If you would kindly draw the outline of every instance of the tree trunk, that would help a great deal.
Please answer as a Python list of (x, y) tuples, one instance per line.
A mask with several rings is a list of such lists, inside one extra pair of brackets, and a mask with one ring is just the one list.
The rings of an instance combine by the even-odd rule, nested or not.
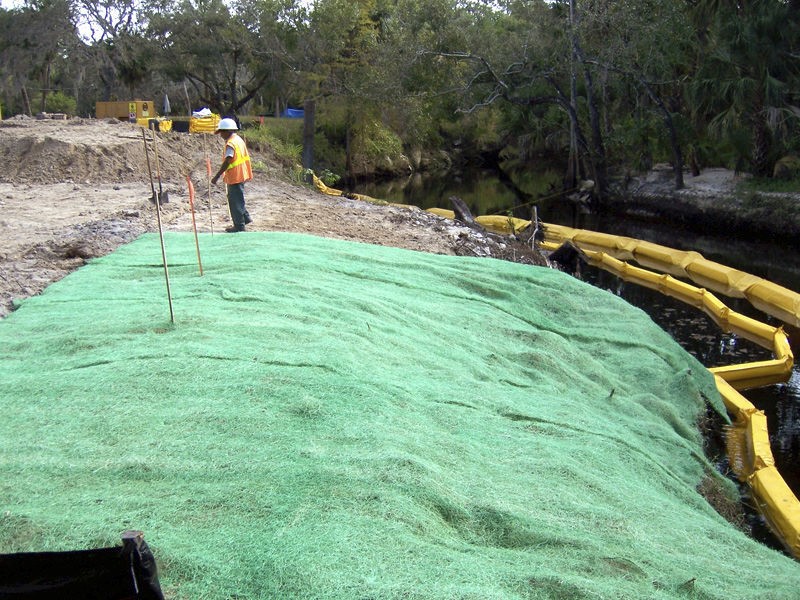
[(22, 94), (24, 110), (25, 110), (28, 116), (33, 116), (31, 110), (30, 101), (25, 84), (21, 88), (21, 94)]
[(589, 147), (579, 121), (576, 109), (569, 99), (565, 95), (559, 86), (558, 82), (549, 76), (545, 75), (544, 79), (556, 90), (556, 102), (568, 115), (570, 119), (570, 135), (574, 136), (575, 146), (575, 151), (570, 160), (571, 164), (567, 167), (573, 171), (576, 180), (571, 186), (569, 182), (570, 173), (567, 174), (567, 178), (564, 182), (565, 189), (570, 190), (577, 188), (577, 179), (585, 176), (586, 170), (585, 166), (582, 161), (582, 155), (589, 154)]
[(664, 118), (664, 122), (669, 134), (670, 144), (673, 156), (673, 164), (675, 180), (675, 189), (679, 190), (685, 187), (683, 176), (683, 157), (676, 128), (671, 113), (659, 95), (657, 95), (648, 82), (640, 79), (650, 97), (662, 112)]
[(43, 84), (41, 94), (41, 105), (40, 112), (44, 113), (47, 109), (47, 95), (49, 90), (50, 84), (50, 78), (51, 66), (49, 62), (45, 66), (42, 76)]
[(349, 107), (347, 108), (345, 119), (345, 170), (347, 183), (352, 184), (355, 180), (352, 152), (352, 140), (353, 118)]
[(186, 80), (184, 78), (183, 85), (185, 95), (185, 99), (187, 104), (187, 115), (191, 116), (193, 112), (187, 86), (186, 84)]
[(753, 174), (758, 177), (770, 177), (772, 173), (769, 154), (770, 148), (770, 142), (769, 129), (761, 111), (758, 111), (753, 119), (753, 143), (752, 154)]
[(588, 67), (584, 68), (584, 77), (586, 84), (587, 103), (589, 108), (590, 126), (592, 137), (592, 147), (591, 158), (594, 174), (595, 188), (594, 199), (596, 203), (601, 203), (605, 198), (607, 194), (608, 183), (607, 168), (607, 163), (601, 127), (599, 112), (593, 88), (593, 81), (591, 73)]
[(314, 100), (306, 100), (304, 104), (303, 148), (302, 157), (302, 165), (305, 170), (313, 170), (314, 160), (314, 149), (313, 145), (315, 130), (315, 112), (316, 104)]
[[(577, 142), (577, 122), (573, 115), (577, 116), (577, 89), (575, 69), (575, 63), (577, 59), (576, 53), (573, 51), (570, 58), (570, 145), (568, 161), (568, 167), (566, 176), (565, 187), (571, 189), (577, 187), (579, 172), (579, 156)], [(574, 41), (575, 9), (575, 0), (570, 0), (569, 7), (569, 16), (571, 32)]]
[(588, 105), (592, 143), (589, 155), (593, 173), (594, 185), (593, 200), (596, 205), (602, 202), (607, 194), (608, 180), (606, 158), (599, 112), (595, 96), (593, 78), (588, 63), (585, 59), (575, 31), (579, 21), (579, 17), (573, 0), (571, 0), (570, 5), (571, 42), (572, 46), (573, 60), (580, 62), (583, 66), (587, 105)]

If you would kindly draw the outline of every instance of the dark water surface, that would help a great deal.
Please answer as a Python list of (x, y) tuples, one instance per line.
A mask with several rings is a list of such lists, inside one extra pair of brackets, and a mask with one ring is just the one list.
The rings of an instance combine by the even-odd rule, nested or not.
[[(766, 279), (795, 291), (800, 291), (800, 254), (784, 245), (769, 241), (706, 235), (653, 219), (647, 220), (616, 215), (597, 215), (578, 210), (569, 202), (555, 198), (537, 203), (538, 217), (545, 222), (641, 239), (681, 250), (695, 250), (708, 259)], [(595, 269), (587, 269), (581, 277), (597, 286), (610, 290), (648, 313), (650, 317), (707, 367), (769, 359), (769, 352), (735, 335), (722, 333), (716, 325), (701, 312), (651, 290), (622, 282), (612, 275)], [(516, 205), (518, 215), (520, 200), (490, 172), (474, 171), (461, 179), (416, 177), (380, 185), (370, 185), (352, 190), (378, 198), (429, 208), (434, 207), (451, 208), (449, 198), (456, 195), (466, 202), (475, 215), (508, 213)], [(747, 391), (742, 394), (767, 415), (772, 449), (778, 469), (796, 496), (800, 496), (800, 368), (796, 361), (790, 382)], [(540, 196), (550, 195), (559, 178), (557, 173), (549, 171), (530, 175), (527, 181), (517, 182), (530, 193)], [(754, 309), (746, 301), (717, 296), (732, 309), (772, 325), (780, 325), (776, 320)], [(530, 213), (531, 208), (527, 206), (522, 210)]]
[[(696, 250), (708, 259), (758, 276), (793, 290), (800, 290), (800, 256), (779, 244), (761, 241), (705, 236), (692, 232), (677, 230), (664, 223), (649, 223), (616, 217), (585, 217), (578, 227), (650, 241), (682, 250)], [(689, 352), (707, 367), (719, 366), (770, 359), (772, 353), (736, 335), (721, 332), (718, 326), (701, 312), (652, 290), (621, 282), (611, 274), (592, 269), (582, 277), (593, 284), (613, 291), (632, 304), (642, 309)], [(790, 381), (741, 393), (767, 415), (772, 450), (778, 469), (796, 496), (800, 497), (800, 365), (796, 360)], [(779, 321), (753, 308), (747, 301), (716, 294), (731, 309), (775, 326), (782, 325)]]

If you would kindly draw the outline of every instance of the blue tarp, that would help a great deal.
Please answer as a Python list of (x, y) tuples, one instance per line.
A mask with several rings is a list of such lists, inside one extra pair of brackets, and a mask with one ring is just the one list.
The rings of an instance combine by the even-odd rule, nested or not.
[(304, 118), (304, 109), (296, 109), (286, 108), (280, 117), (287, 118)]

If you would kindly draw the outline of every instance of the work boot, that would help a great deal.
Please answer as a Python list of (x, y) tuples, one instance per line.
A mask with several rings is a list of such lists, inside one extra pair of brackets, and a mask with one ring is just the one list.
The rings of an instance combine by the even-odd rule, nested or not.
[(225, 232), (232, 233), (245, 231), (245, 226), (239, 227), (234, 226), (230, 226), (225, 228)]

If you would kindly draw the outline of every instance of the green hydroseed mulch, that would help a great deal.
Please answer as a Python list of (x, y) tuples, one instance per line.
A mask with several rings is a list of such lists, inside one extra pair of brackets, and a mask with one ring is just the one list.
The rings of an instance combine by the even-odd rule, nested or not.
[(695, 488), (713, 468), (703, 456), (695, 422), (707, 402), (723, 410), (709, 373), (640, 312), (614, 296), (555, 271), (491, 260), (447, 257), (291, 234), (202, 235), (204, 277), (198, 277), (194, 241), (190, 234), (166, 234), (176, 325), (170, 325), (158, 236), (148, 235), (81, 269), (26, 302), (0, 324), (0, 552), (46, 551), (116, 545), (123, 529), (142, 529), (156, 557), (166, 597), (183, 599), (268, 598), (417, 599), (651, 598), (794, 599), (800, 589), (800, 564), (746, 537), (713, 511)]

